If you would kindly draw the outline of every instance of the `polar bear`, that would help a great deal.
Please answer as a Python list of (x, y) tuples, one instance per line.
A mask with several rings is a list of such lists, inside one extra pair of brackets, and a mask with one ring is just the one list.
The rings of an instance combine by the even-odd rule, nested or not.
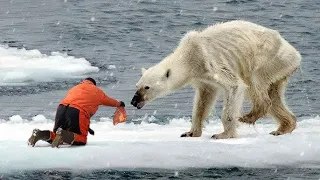
[[(211, 26), (201, 31), (192, 31), (187, 33), (178, 46), (172, 53), (157, 64), (147, 69), (142, 68), (142, 76), (136, 85), (137, 91), (132, 99), (131, 104), (139, 109), (143, 107), (146, 103), (173, 92), (178, 89), (189, 85), (195, 88), (195, 94), (192, 118), (192, 125), (190, 131), (181, 135), (181, 137), (198, 137), (202, 135), (203, 121), (208, 115), (213, 104), (214, 104), (218, 94), (223, 94), (223, 107), (221, 120), (223, 125), (224, 131), (218, 134), (214, 134), (211, 138), (218, 139), (233, 138), (237, 137), (236, 129), (238, 121), (253, 124), (260, 118), (268, 114), (272, 116), (279, 124), (279, 128), (269, 134), (280, 135), (292, 132), (296, 126), (296, 118), (285, 104), (284, 97), (284, 92), (289, 78), (300, 65), (301, 57), (298, 51), (291, 45), (276, 31), (251, 22), (239, 20), (230, 21)], [(252, 101), (252, 108), (250, 112), (242, 116), (242, 109), (244, 96), (246, 92)]]

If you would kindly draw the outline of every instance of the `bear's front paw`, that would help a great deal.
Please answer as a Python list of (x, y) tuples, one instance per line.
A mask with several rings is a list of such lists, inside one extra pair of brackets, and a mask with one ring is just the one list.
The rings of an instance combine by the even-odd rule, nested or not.
[(215, 134), (210, 138), (215, 139), (222, 139), (235, 138), (235, 135), (232, 135), (224, 132), (219, 134)]
[(188, 132), (184, 133), (179, 137), (200, 137), (202, 133), (201, 132), (197, 132), (193, 131), (194, 132)]

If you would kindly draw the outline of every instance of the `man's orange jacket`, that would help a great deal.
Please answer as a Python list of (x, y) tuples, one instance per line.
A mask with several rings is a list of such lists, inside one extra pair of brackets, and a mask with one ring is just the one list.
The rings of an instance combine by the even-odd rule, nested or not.
[(98, 106), (101, 105), (116, 107), (120, 106), (120, 102), (107, 96), (101, 89), (94, 85), (91, 81), (87, 80), (84, 80), (79, 84), (69, 90), (66, 96), (60, 103), (60, 104), (67, 105), (69, 104), (69, 106), (76, 108), (83, 111), (86, 115), (88, 119), (89, 118), (95, 114), (98, 109)]

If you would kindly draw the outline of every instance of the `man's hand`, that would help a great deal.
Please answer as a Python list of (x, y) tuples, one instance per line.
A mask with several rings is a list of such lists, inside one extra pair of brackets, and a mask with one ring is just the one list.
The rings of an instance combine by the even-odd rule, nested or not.
[(120, 107), (125, 107), (125, 103), (122, 101), (120, 101)]

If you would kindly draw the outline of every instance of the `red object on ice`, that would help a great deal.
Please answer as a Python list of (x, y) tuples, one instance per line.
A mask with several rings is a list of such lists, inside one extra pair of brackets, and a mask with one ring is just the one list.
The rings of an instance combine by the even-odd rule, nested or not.
[(113, 124), (116, 125), (119, 123), (122, 123), (126, 121), (127, 119), (126, 111), (124, 107), (117, 107), (117, 108), (114, 114), (113, 120)]

